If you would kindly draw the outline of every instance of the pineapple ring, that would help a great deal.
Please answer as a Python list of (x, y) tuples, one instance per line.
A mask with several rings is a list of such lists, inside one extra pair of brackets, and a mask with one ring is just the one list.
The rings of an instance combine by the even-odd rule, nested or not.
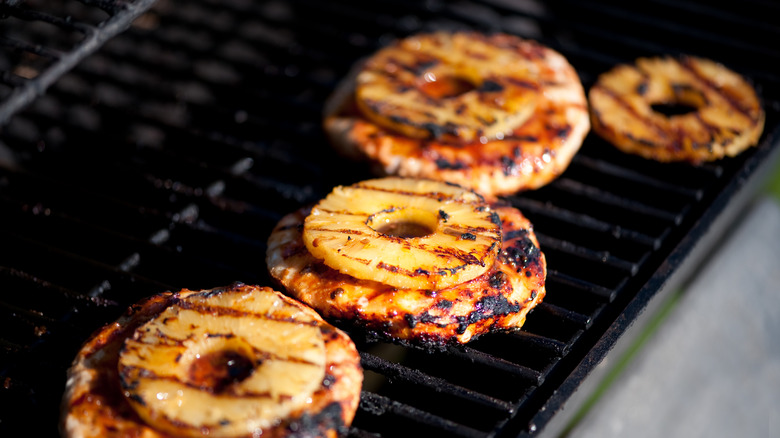
[(514, 45), (514, 40), (467, 33), (451, 33), (439, 32), (408, 37), (380, 50), (367, 60), (356, 79), (356, 103), (362, 112), (377, 123), (413, 138), (440, 138), (449, 136), (465, 141), (473, 141), (480, 138), (493, 139), (509, 132), (526, 121), (534, 110), (537, 92), (536, 80), (537, 68)]
[[(687, 56), (678, 57), (638, 58), (634, 65), (620, 65), (601, 75), (589, 92), (592, 124), (595, 132), (623, 151), (662, 162), (683, 161), (696, 164), (736, 155), (755, 144), (762, 133), (765, 116), (758, 97), (752, 86), (738, 74), (711, 60)], [(669, 104), (696, 109), (687, 113), (668, 116), (654, 110), (655, 104)]]
[[(436, 181), (388, 177), (366, 181), (350, 186), (338, 186), (314, 207), (304, 223), (303, 240), (311, 253), (333, 269), (360, 279), (372, 280), (399, 288), (438, 289), (471, 280), (485, 273), (495, 261), (501, 243), (501, 227), (496, 215), (480, 195), (457, 186)], [(407, 231), (390, 230), (394, 225), (406, 229), (412, 227), (424, 230), (407, 235)]]
[(218, 436), (248, 435), (254, 431), (267, 429), (296, 409), (301, 408), (321, 384), (325, 374), (325, 351), (323, 338), (314, 316), (288, 305), (278, 295), (246, 293), (242, 291), (215, 293), (208, 292), (183, 297), (137, 329), (131, 338), (127, 339), (119, 357), (120, 381), (129, 401), (144, 420), (158, 429), (185, 436), (201, 436), (203, 428)]
[(269, 288), (237, 284), (226, 288), (157, 294), (133, 306), (127, 314), (97, 332), (85, 343), (68, 372), (68, 380), (62, 406), (61, 431), (65, 437), (139, 436), (158, 438), (174, 436), (285, 437), (309, 432), (314, 436), (333, 436), (344, 432), (353, 419), (359, 401), (362, 379), (359, 354), (346, 334), (326, 323), (311, 309)]

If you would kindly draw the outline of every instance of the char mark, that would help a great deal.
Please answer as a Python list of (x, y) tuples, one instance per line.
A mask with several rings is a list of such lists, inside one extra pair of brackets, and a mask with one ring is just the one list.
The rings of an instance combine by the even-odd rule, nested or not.
[(499, 92), (503, 90), (504, 86), (497, 82), (492, 80), (486, 80), (482, 82), (479, 88), (479, 92)]
[(438, 308), (447, 310), (452, 308), (454, 304), (452, 300), (440, 299), (434, 306)]
[[(450, 122), (448, 122), (443, 125), (431, 122), (419, 124), (419, 127), (427, 131), (432, 138), (439, 139), (447, 135), (456, 136), (458, 135), (458, 127)], [(413, 124), (408, 122), (407, 124)]]
[(414, 329), (418, 323), (429, 324), (433, 324), (437, 322), (437, 318), (427, 312), (423, 312), (419, 315), (415, 315), (410, 313), (405, 314), (404, 318), (410, 328)]
[(644, 96), (648, 89), (648, 84), (647, 80), (642, 80), (636, 87), (635, 89), (636, 93), (640, 95), (640, 96)]
[(517, 167), (515, 161), (510, 157), (506, 155), (502, 155), (500, 159), (501, 163), (501, 167), (504, 175), (508, 176), (512, 175)]
[(466, 165), (458, 161), (453, 162), (442, 158), (438, 158), (435, 162), (436, 166), (441, 170), (459, 170), (463, 169), (467, 167)]
[(751, 109), (743, 107), (738, 100), (728, 93), (724, 91), (724, 89), (711, 81), (707, 78), (699, 74), (697, 70), (693, 65), (696, 62), (693, 58), (685, 57), (679, 62), (683, 67), (698, 79), (725, 99), (729, 104), (729, 105), (755, 123), (757, 121), (755, 117), (753, 117)]
[(514, 303), (510, 302), (503, 294), (485, 296), (475, 303), (473, 312), (466, 316), (457, 317), (458, 323), (457, 333), (461, 334), (465, 332), (469, 326), (484, 320), (516, 313), (523, 309), (523, 304)]
[(517, 272), (530, 267), (540, 267), (541, 261), (541, 251), (530, 238), (527, 230), (523, 229), (509, 232), (505, 237), (506, 241), (511, 243), (508, 247), (501, 251), (500, 256), (502, 262), (516, 268)]
[(489, 277), (488, 282), (491, 288), (497, 289), (501, 289), (503, 285), (507, 282), (506, 274), (500, 270), (497, 271)]

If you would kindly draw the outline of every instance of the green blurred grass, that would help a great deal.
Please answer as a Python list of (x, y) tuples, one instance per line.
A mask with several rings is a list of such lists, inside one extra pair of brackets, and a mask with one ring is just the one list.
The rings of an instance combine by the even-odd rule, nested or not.
[(777, 199), (780, 200), (780, 166), (778, 166), (769, 180), (767, 189), (769, 193)]

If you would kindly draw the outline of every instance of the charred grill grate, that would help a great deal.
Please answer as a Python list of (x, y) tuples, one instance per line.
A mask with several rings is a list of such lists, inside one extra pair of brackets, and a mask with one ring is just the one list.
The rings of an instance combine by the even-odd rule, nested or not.
[[(9, 31), (0, 31), (0, 46), (7, 55), (0, 59), (0, 124), (7, 122), (11, 115), (44, 93), (48, 87), (79, 62), (99, 48), (103, 43), (127, 28), (131, 23), (151, 6), (157, 0), (87, 0), (63, 2), (44, 2), (37, 0), (30, 0), (28, 5), (25, 0), (6, 0), (0, 4), (0, 19), (9, 21)], [(15, 31), (21, 26), (24, 30), (19, 34)]]
[[(82, 48), (86, 38), (150, 2), (66, 1), (3, 3), (0, 21), (0, 102), (8, 120), (0, 129), (0, 207), (5, 225), (0, 231), (0, 435), (54, 435), (65, 370), (84, 338), (142, 297), (169, 289), (215, 287), (238, 281), (270, 285), (264, 265), (265, 240), (279, 217), (326, 194), (335, 184), (347, 184), (370, 176), (364, 168), (335, 158), (319, 129), (321, 104), (352, 63), (394, 37), (429, 29), (460, 27), (505, 31), (540, 40), (565, 54), (580, 73), (586, 88), (612, 64), (648, 54), (685, 52), (712, 57), (751, 77), (762, 89), (768, 124), (760, 147), (737, 158), (699, 167), (661, 165), (622, 155), (591, 134), (568, 171), (550, 186), (510, 198), (534, 223), (550, 265), (548, 295), (519, 333), (486, 336), (465, 347), (431, 353), (358, 339), (367, 380), (351, 436), (401, 436), (413, 428), (421, 435), (470, 437), (532, 435), (546, 423), (668, 277), (744, 183), (776, 149), (780, 76), (771, 69), (780, 56), (775, 46), (780, 27), (761, 18), (777, 16), (777, 6), (756, 1), (725, 12), (699, 2), (650, 2), (639, 7), (606, 0), (594, 3), (561, 1), (353, 2), (210, 0), (182, 2), (160, 1), (121, 35), (105, 34), (105, 45), (93, 53)], [(30, 59), (44, 58), (40, 76), (28, 80), (18, 74)], [(41, 421), (26, 421), (34, 411)], [(50, 83), (41, 78), (55, 70)]]

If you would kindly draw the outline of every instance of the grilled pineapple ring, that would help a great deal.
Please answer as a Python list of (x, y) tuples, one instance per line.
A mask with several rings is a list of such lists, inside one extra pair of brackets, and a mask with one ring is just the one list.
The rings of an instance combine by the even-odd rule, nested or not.
[(411, 36), (382, 49), (367, 60), (357, 77), (356, 102), (365, 115), (380, 124), (414, 138), (439, 138), (449, 136), (465, 141), (471, 141), (481, 138), (492, 139), (510, 132), (525, 121), (533, 112), (536, 100), (536, 66), (504, 39), (484, 37), (476, 38), (472, 33), (436, 33)]
[(438, 289), (467, 281), (485, 273), (495, 261), (501, 243), (501, 227), (496, 215), (479, 195), (461, 187), (436, 181), (388, 177), (366, 181), (350, 186), (339, 186), (313, 208), (304, 225), (303, 239), (310, 253), (332, 268), (359, 279), (372, 280), (399, 288)]
[(294, 410), (303, 406), (321, 384), (325, 373), (325, 351), (323, 338), (314, 315), (288, 304), (278, 295), (235, 292), (209, 292), (182, 297), (155, 317), (141, 326), (125, 344), (119, 358), (119, 372), (122, 386), (129, 401), (144, 420), (158, 429), (185, 436), (202, 436), (202, 429), (216, 436), (239, 436), (269, 428)]
[(115, 323), (107, 325), (86, 342), (68, 373), (68, 382), (62, 405), (62, 434), (67, 437), (140, 436), (151, 438), (175, 436), (252, 437), (257, 436), (280, 438), (304, 433), (335, 438), (352, 421), (359, 399), (362, 377), (357, 351), (347, 335), (326, 323), (311, 309), (271, 289), (237, 284), (226, 288), (158, 294), (139, 303)]
[[(684, 56), (678, 57), (638, 58), (634, 65), (620, 65), (601, 75), (589, 92), (593, 130), (623, 151), (663, 162), (684, 161), (696, 164), (738, 154), (757, 142), (763, 129), (765, 115), (755, 90), (744, 78), (720, 64), (701, 58)], [(654, 110), (653, 106), (663, 104), (692, 108), (692, 111), (668, 116)]]

